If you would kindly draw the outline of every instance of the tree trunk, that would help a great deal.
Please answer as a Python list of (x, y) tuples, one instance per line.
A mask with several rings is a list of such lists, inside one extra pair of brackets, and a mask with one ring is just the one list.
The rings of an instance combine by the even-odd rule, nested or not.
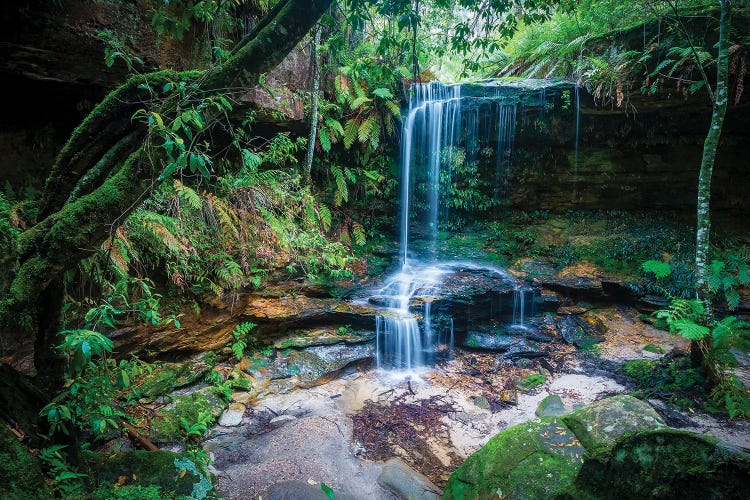
[(97, 250), (114, 229), (146, 198), (157, 184), (164, 165), (164, 154), (160, 147), (151, 147), (147, 138), (148, 126), (132, 119), (133, 111), (144, 108), (170, 119), (176, 115), (179, 104), (176, 97), (162, 91), (165, 82), (194, 81), (204, 96), (256, 83), (260, 75), (276, 66), (297, 44), (329, 7), (331, 0), (281, 0), (238, 45), (228, 60), (205, 71), (176, 72), (169, 70), (134, 76), (107, 96), (74, 131), (59, 155), (47, 181), (40, 206), (38, 222), (19, 236), (13, 265), (0, 270), (5, 276), (0, 283), (9, 283), (6, 289), (0, 290), (0, 331), (15, 336), (36, 335), (35, 358), (39, 369), (59, 370), (53, 347), (59, 322), (59, 312), (63, 273)]
[[(699, 175), (697, 203), (696, 234), (696, 254), (695, 258), (696, 272), (696, 297), (704, 304), (703, 324), (710, 327), (714, 322), (712, 303), (712, 294), (709, 283), (708, 253), (710, 246), (710, 203), (712, 175), (728, 102), (729, 30), (731, 19), (731, 0), (719, 0), (721, 11), (720, 15), (716, 90), (710, 126), (705, 142)], [(703, 366), (707, 349), (706, 340), (698, 342), (691, 341), (691, 358), (694, 366)]]
[(317, 134), (318, 120), (319, 87), (320, 81), (320, 66), (318, 54), (318, 49), (320, 44), (321, 32), (321, 28), (319, 25), (315, 30), (312, 59), (313, 63), (313, 76), (310, 129), (307, 148), (307, 152), (304, 169), (302, 176), (303, 185), (307, 186), (311, 186), (311, 171)]
[(728, 102), (729, 30), (731, 14), (731, 0), (720, 0), (721, 10), (719, 32), (716, 93), (710, 127), (705, 141), (699, 176), (697, 203), (697, 210), (696, 255), (695, 259), (696, 271), (696, 292), (698, 299), (703, 302), (705, 309), (705, 322), (710, 325), (713, 321), (711, 298), (711, 292), (708, 279), (709, 269), (707, 262), (710, 243), (710, 229), (711, 225), (709, 205), (710, 201), (712, 175)]

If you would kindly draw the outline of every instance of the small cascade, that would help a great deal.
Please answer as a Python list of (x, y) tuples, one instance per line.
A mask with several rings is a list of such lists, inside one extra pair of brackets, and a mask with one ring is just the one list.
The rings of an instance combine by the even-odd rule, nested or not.
[[(437, 288), (439, 281), (445, 270), (435, 267), (419, 267), (406, 269), (389, 279), (380, 291), (381, 304), (386, 308), (385, 313), (376, 317), (376, 329), (377, 367), (401, 370), (412, 372), (424, 367), (433, 357), (438, 346), (449, 340), (448, 336), (434, 330), (431, 315), (431, 300), (438, 292)], [(411, 311), (412, 307), (417, 308), (420, 301), (422, 311), (421, 326), (419, 317)]]
[(516, 327), (521, 327), (525, 326), (525, 314), (526, 294), (525, 290), (518, 288), (514, 292), (514, 300), (513, 321), (511, 326)]
[(514, 104), (504, 104), (501, 100), (498, 104), (497, 137), (496, 162), (496, 196), (501, 196), (507, 189), (507, 180), (515, 135), (515, 128), (517, 117), (517, 106)]

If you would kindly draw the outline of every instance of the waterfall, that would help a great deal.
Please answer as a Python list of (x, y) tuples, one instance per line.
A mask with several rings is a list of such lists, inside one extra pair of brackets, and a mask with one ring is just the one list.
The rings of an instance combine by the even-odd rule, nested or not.
[[(438, 345), (445, 342), (444, 336), (435, 334), (431, 319), (431, 299), (437, 292), (437, 285), (445, 270), (437, 267), (414, 266), (406, 269), (387, 280), (384, 287), (379, 291), (388, 313), (376, 317), (376, 331), (377, 367), (384, 368), (411, 371), (424, 367), (427, 360), (431, 358)], [(416, 315), (411, 313), (412, 302), (422, 301), (422, 329)]]
[(519, 288), (514, 289), (514, 304), (512, 325), (510, 326), (517, 327), (525, 327), (525, 319), (526, 297), (526, 290)]
[(517, 106), (514, 104), (504, 104), (501, 100), (498, 105), (496, 164), (496, 196), (500, 197), (507, 188), (507, 180), (515, 135), (515, 128), (517, 116)]
[[(413, 84), (409, 90), (408, 108), (403, 116), (401, 163), (400, 251), (401, 271), (387, 280), (377, 296), (377, 304), (386, 310), (376, 318), (377, 363), (379, 368), (412, 371), (429, 364), (437, 351), (445, 346), (452, 349), (454, 341), (454, 320), (442, 313), (438, 323), (431, 300), (438, 295), (438, 281), (442, 275), (455, 269), (435, 262), (440, 254), (438, 246), (441, 222), (445, 222), (453, 179), (451, 170), (458, 160), (468, 165), (481, 160), (492, 164), (492, 150), (489, 145), (496, 141), (494, 152), (494, 194), (498, 200), (508, 191), (508, 180), (514, 146), (519, 110), (524, 105), (541, 106), (542, 110), (550, 97), (548, 87), (559, 93), (561, 87), (546, 81), (531, 80), (522, 82), (500, 82), (496, 81), (449, 85), (436, 82)], [(524, 326), (526, 319), (526, 290), (517, 289), (512, 325)], [(492, 189), (492, 166), (482, 180)]]
[[(426, 167), (428, 190), (428, 216), (425, 222), (433, 252), (438, 232), (440, 205), (440, 183), (441, 167), (444, 162), (442, 154), (457, 145), (461, 134), (461, 85), (447, 85), (437, 82), (431, 82), (426, 84), (414, 84), (411, 88), (408, 111), (403, 123), (401, 161), (402, 165), (401, 209), (400, 226), (401, 256), (402, 265), (408, 268), (409, 248), (409, 232), (411, 193), (414, 181), (412, 167), (418, 154), (426, 159)], [(421, 134), (415, 136), (415, 129), (418, 125)]]

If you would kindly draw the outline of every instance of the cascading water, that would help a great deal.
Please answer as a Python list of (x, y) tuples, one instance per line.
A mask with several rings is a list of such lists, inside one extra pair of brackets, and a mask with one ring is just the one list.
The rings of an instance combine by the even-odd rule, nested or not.
[[(439, 293), (440, 279), (457, 268), (436, 262), (439, 255), (438, 242), (441, 220), (445, 220), (448, 209), (452, 167), (457, 157), (468, 163), (474, 162), (488, 144), (495, 143), (495, 195), (498, 199), (508, 191), (508, 179), (519, 111), (524, 104), (544, 107), (548, 98), (547, 92), (548, 84), (532, 81), (508, 83), (488, 82), (465, 85), (448, 85), (437, 82), (412, 85), (403, 124), (401, 158), (402, 174), (400, 228), (400, 272), (388, 279), (377, 297), (378, 304), (386, 310), (376, 318), (377, 365), (381, 368), (412, 371), (431, 364), (440, 348), (452, 348), (454, 340), (454, 318), (445, 318), (437, 325), (433, 320), (431, 302)], [(516, 293), (512, 326), (524, 326), (527, 314), (526, 305), (529, 290), (518, 289)], [(411, 246), (415, 240), (421, 240), (421, 245)], [(531, 103), (524, 96), (533, 94)]]

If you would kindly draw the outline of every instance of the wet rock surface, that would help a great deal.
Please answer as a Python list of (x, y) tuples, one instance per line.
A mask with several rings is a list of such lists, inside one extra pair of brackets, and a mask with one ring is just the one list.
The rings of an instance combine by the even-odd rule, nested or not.
[(442, 491), (427, 478), (407, 465), (399, 458), (392, 458), (385, 462), (383, 469), (377, 480), (379, 485), (395, 494), (399, 498), (404, 498), (412, 500), (436, 500), (441, 497)]
[(568, 343), (582, 349), (591, 348), (594, 344), (605, 341), (603, 333), (590, 323), (586, 321), (580, 316), (576, 314), (565, 316), (558, 320), (557, 327), (563, 339)]

